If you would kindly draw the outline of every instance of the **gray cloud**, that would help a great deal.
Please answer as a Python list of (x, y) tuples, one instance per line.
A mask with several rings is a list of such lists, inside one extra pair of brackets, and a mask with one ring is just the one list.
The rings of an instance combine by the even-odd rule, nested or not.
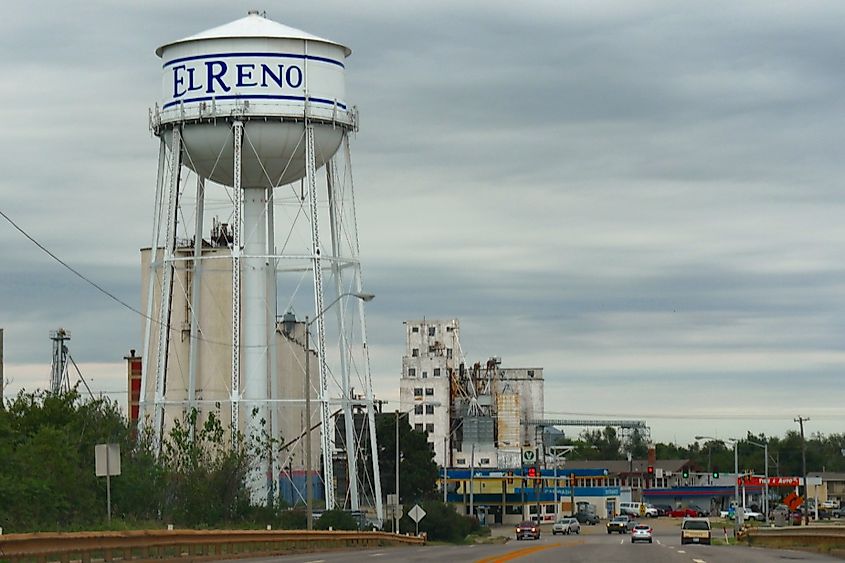
[[(759, 421), (771, 434), (791, 427), (792, 410), (838, 407), (842, 398), (830, 393), (842, 368), (843, 316), (841, 157), (843, 6), (836, 2), (718, 2), (695, 6), (664, 2), (474, 3), (414, 2), (354, 6), (334, 0), (318, 7), (302, 2), (269, 9), (271, 18), (350, 45), (348, 91), (361, 112), (362, 127), (352, 147), (364, 269), (368, 287), (379, 295), (367, 310), (377, 392), (393, 399), (403, 344), (402, 319), (425, 317), (461, 317), (465, 351), (475, 360), (490, 355), (547, 370), (547, 405), (576, 404), (585, 412), (648, 412), (670, 403), (673, 412), (701, 407), (687, 391), (703, 377), (713, 386), (706, 405), (741, 410), (753, 399), (784, 413), (781, 422)], [(147, 110), (158, 96), (160, 65), (154, 47), (244, 15), (250, 4), (214, 11), (201, 2), (153, 2), (119, 7), (100, 1), (73, 8), (50, 2), (7, 10), (0, 24), (0, 48), (11, 55), (0, 61), (0, 115), (5, 129), (0, 156), (2, 208), (55, 252), (135, 306), (139, 300), (138, 248), (149, 245), (157, 147), (147, 128)], [(4, 274), (0, 287), (0, 321), (6, 330), (8, 371), (49, 358), (47, 331), (63, 324), (74, 332), (74, 354), (91, 362), (115, 362), (140, 340), (140, 320), (52, 264), (10, 228), (0, 227)], [(656, 423), (663, 436), (693, 434), (692, 425)], [(786, 391), (792, 378), (817, 391), (799, 400)]]

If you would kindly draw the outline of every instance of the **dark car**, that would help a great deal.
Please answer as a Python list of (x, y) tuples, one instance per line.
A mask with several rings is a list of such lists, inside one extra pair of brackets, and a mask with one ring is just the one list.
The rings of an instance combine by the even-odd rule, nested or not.
[(578, 512), (575, 516), (579, 523), (583, 524), (594, 525), (599, 524), (599, 518), (595, 514), (591, 514), (583, 512)]
[(517, 525), (515, 531), (517, 540), (525, 539), (527, 538), (539, 540), (540, 538), (540, 528), (537, 523), (530, 521), (524, 521)]
[(607, 523), (607, 533), (609, 534), (614, 533), (627, 534), (634, 528), (637, 523), (631, 519), (626, 515), (621, 515), (615, 517)]
[(658, 510), (658, 516), (669, 516), (673, 509), (671, 505), (665, 504), (656, 504), (652, 505)]

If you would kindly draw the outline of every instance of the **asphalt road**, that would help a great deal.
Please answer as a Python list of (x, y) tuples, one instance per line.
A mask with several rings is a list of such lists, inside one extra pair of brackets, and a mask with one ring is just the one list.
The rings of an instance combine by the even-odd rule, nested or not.
[[(510, 541), (504, 545), (478, 545), (456, 546), (432, 545), (417, 547), (399, 547), (352, 551), (316, 553), (268, 558), (235, 560), (239, 563), (247, 561), (258, 563), (333, 563), (351, 561), (358, 563), (423, 562), (433, 561), (441, 563), (454, 562), (498, 563), (507, 561), (534, 562), (610, 563), (614, 562), (637, 563), (766, 563), (780, 561), (798, 561), (817, 562), (842, 560), (825, 556), (795, 551), (762, 549), (737, 546), (680, 545), (678, 522), (648, 521), (655, 524), (654, 543), (631, 544), (629, 535), (607, 534), (603, 524), (583, 528), (581, 536), (554, 536), (545, 532), (539, 540)], [(509, 527), (501, 532), (507, 533)]]

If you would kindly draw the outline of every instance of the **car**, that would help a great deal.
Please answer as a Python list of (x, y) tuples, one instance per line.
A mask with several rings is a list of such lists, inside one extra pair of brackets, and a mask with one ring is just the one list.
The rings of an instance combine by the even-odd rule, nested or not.
[(682, 522), (681, 529), (681, 545), (690, 543), (707, 544), (711, 544), (711, 524), (707, 518), (687, 518)]
[(694, 508), (684, 507), (678, 507), (680, 508), (673, 509), (669, 516), (675, 517), (688, 518), (694, 518), (700, 516), (699, 511)]
[(584, 512), (580, 512), (575, 515), (575, 517), (580, 524), (585, 524), (594, 525), (598, 524), (600, 520), (597, 515)]
[(628, 516), (626, 515), (620, 515), (615, 517), (607, 523), (607, 534), (615, 533), (625, 534), (631, 531), (637, 523)]
[(760, 521), (764, 520), (764, 515), (757, 511), (751, 510), (750, 508), (746, 508), (743, 512), (743, 516), (744, 520), (749, 521)]
[(552, 531), (553, 535), (562, 534), (568, 535), (573, 533), (580, 534), (581, 525), (575, 517), (565, 517), (564, 518), (560, 518), (553, 524)]
[(832, 517), (837, 518), (841, 518), (845, 517), (845, 507), (839, 507), (841, 508), (834, 509), (831, 514), (832, 514)]
[(537, 523), (530, 521), (523, 521), (515, 527), (516, 539), (519, 540), (529, 538), (539, 540), (540, 538), (540, 528)]
[(643, 517), (658, 517), (658, 510), (649, 504), (638, 502), (622, 502), (619, 506), (620, 515), (628, 515), (634, 518)]
[(669, 516), (673, 509), (671, 505), (665, 504), (655, 504), (654, 507), (658, 512), (658, 516)]
[(631, 543), (635, 543), (638, 541), (646, 541), (651, 544), (653, 540), (653, 530), (650, 525), (644, 524), (637, 524), (633, 529), (631, 533)]

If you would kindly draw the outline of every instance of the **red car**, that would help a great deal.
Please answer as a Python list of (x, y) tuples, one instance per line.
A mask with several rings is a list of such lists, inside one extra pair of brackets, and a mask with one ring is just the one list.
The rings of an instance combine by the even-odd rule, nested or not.
[(688, 517), (697, 517), (702, 516), (701, 512), (695, 508), (691, 507), (685, 507), (681, 508), (676, 508), (671, 511), (670, 516), (675, 517), (687, 518)]
[(529, 521), (524, 521), (517, 525), (515, 531), (517, 540), (525, 539), (529, 538), (539, 540), (540, 538), (540, 529), (537, 523)]

